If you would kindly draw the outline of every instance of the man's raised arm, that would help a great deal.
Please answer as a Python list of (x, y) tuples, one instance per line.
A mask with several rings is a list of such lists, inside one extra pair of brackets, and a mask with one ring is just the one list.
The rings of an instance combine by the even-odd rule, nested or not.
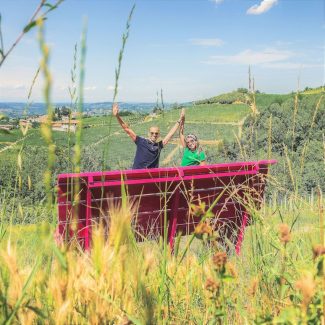
[(165, 137), (163, 140), (163, 146), (165, 146), (170, 140), (174, 134), (175, 133), (185, 117), (185, 112), (183, 108), (181, 111), (180, 118), (176, 123)]
[(125, 123), (122, 119), (119, 114), (119, 108), (117, 103), (113, 103), (112, 112), (112, 113), (117, 119), (119, 123), (125, 132), (129, 135), (131, 139), (135, 142), (136, 138), (136, 135), (134, 131), (130, 128), (129, 128), (128, 124)]

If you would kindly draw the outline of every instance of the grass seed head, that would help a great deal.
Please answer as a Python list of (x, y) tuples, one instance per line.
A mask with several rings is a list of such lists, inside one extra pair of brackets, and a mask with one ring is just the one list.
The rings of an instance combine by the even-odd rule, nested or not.
[(279, 236), (280, 240), (283, 244), (287, 244), (291, 239), (291, 235), (289, 227), (287, 224), (280, 224), (279, 227)]
[(315, 293), (316, 285), (312, 275), (310, 274), (305, 274), (301, 279), (296, 282), (296, 288), (302, 293), (303, 299), (302, 303), (305, 308), (307, 307)]
[(206, 211), (206, 209), (205, 202), (201, 202), (199, 205), (191, 204), (191, 213), (195, 216), (199, 217), (204, 215)]
[(144, 265), (144, 274), (147, 275), (148, 275), (148, 274), (153, 267), (153, 266), (155, 262), (155, 258), (153, 253), (152, 252), (148, 252), (145, 256)]
[(236, 279), (237, 277), (238, 279), (238, 273), (236, 269), (235, 265), (229, 262), (227, 264), (227, 271), (232, 277)]
[(212, 227), (208, 224), (205, 222), (200, 222), (195, 229), (194, 234), (195, 232), (196, 237), (202, 237), (202, 235), (207, 234), (209, 236), (211, 236), (213, 232)]
[(227, 256), (225, 252), (216, 252), (212, 258), (213, 263), (218, 271), (224, 268), (227, 262)]
[(319, 245), (314, 245), (312, 249), (313, 253), (313, 258), (315, 259), (320, 256), (325, 255), (325, 247), (323, 245), (317, 244)]
[(220, 287), (220, 283), (210, 278), (209, 277), (206, 281), (205, 285), (205, 289), (213, 293), (214, 293), (218, 292)]
[(255, 296), (259, 285), (259, 281), (258, 277), (254, 277), (252, 281), (250, 286), (248, 290), (248, 294), (253, 297)]
[(117, 324), (122, 325), (129, 325), (134, 324), (127, 318), (129, 317), (125, 316), (120, 320), (121, 321)]

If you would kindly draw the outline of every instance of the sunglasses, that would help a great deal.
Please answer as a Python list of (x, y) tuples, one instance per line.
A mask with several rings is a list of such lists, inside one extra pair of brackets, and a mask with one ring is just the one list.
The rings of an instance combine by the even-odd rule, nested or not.
[(159, 132), (150, 132), (151, 135), (159, 135)]

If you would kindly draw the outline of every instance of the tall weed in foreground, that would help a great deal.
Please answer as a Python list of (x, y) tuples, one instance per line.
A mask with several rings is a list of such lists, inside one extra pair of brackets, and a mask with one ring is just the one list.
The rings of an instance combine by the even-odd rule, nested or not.
[[(73, 156), (73, 170), (76, 174), (81, 172), (81, 143), (83, 119), (83, 94), (84, 88), (85, 70), (86, 48), (86, 36), (87, 26), (85, 21), (81, 42), (81, 46), (80, 63), (78, 95), (77, 110), (77, 121), (78, 121), (75, 139), (75, 142)], [(73, 189), (73, 197), (74, 205), (72, 215), (72, 230), (77, 234), (77, 227), (78, 223), (76, 219), (78, 215), (79, 204), (80, 198), (80, 182), (79, 178), (76, 178), (71, 185), (72, 185)]]
[[(122, 65), (123, 57), (125, 49), (126, 44), (129, 37), (130, 30), (132, 17), (135, 9), (135, 4), (134, 4), (129, 14), (126, 24), (125, 31), (122, 36), (122, 44), (118, 57), (118, 62), (117, 66), (115, 70), (115, 80), (113, 98), (113, 103), (115, 103), (117, 99), (118, 91), (120, 76)], [(107, 139), (107, 144), (104, 148), (103, 153), (103, 159), (104, 165), (102, 169), (104, 170), (107, 169), (108, 165), (108, 154), (111, 132), (112, 126), (112, 122), (113, 114), (111, 114), (109, 118), (108, 128)], [(105, 165), (106, 162), (106, 167)]]
[(47, 169), (44, 175), (44, 182), (46, 190), (47, 200), (47, 206), (50, 212), (52, 207), (53, 201), (53, 191), (51, 183), (52, 176), (52, 172), (54, 167), (55, 157), (55, 145), (53, 141), (52, 131), (52, 127), (53, 107), (51, 101), (51, 93), (52, 77), (48, 67), (49, 59), (49, 47), (45, 42), (44, 37), (43, 20), (39, 19), (37, 23), (39, 27), (39, 40), (42, 57), (40, 66), (44, 79), (44, 99), (47, 111), (47, 118), (45, 122), (41, 125), (41, 131), (44, 138), (47, 144), (48, 148), (48, 160)]
[[(24, 222), (27, 214), (20, 199), (21, 195), (20, 194), (26, 181), (29, 191), (33, 185), (29, 173), (26, 178), (23, 174), (25, 154), (25, 140), (31, 135), (29, 122), (24, 125), (20, 123), (19, 127), (22, 137), (20, 147), (17, 154), (16, 161), (16, 165), (13, 166), (5, 171), (10, 175), (7, 179), (14, 179), (14, 183), (3, 181), (2, 179), (0, 190), (1, 201), (0, 206), (0, 211), (1, 229), (0, 233), (5, 234), (9, 225), (19, 222)], [(32, 92), (40, 71), (40, 66), (36, 72), (32, 80), (28, 93), (26, 105), (23, 112), (23, 118), (28, 114)], [(3, 157), (6, 154), (0, 153)], [(12, 230), (9, 227), (9, 232)], [(2, 238), (0, 236), (0, 243)], [(2, 150), (5, 151), (6, 147)]]
[[(37, 25), (37, 21), (42, 21), (46, 20), (49, 13), (50, 12), (57, 9), (64, 0), (59, 0), (51, 4), (50, 2), (46, 2), (46, 0), (40, 0), (38, 5), (33, 14), (15, 41), (10, 45), (8, 49), (5, 49), (4, 44), (2, 31), (1, 24), (1, 12), (0, 15), (0, 69), (4, 62), (14, 49), (19, 43), (24, 36), (26, 34), (33, 28)], [(42, 8), (44, 10), (42, 13)]]
[[(77, 88), (76, 84), (77, 82), (76, 77), (77, 79), (77, 55), (78, 51), (77, 42), (74, 47), (73, 62), (73, 66), (70, 72), (71, 80), (71, 86), (69, 86), (70, 104), (71, 110), (69, 115), (68, 142), (68, 152), (69, 166), (69, 170), (73, 170), (73, 165), (71, 164), (70, 163), (72, 139), (71, 128), (71, 121), (72, 117), (74, 117), (73, 113), (76, 113), (78, 105), (78, 101)], [(80, 115), (76, 116), (80, 119)]]

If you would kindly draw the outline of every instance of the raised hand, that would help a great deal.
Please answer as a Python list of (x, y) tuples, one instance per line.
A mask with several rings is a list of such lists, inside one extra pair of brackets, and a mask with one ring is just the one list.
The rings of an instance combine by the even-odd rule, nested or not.
[(112, 110), (112, 114), (115, 116), (117, 116), (119, 112), (119, 108), (117, 103), (113, 103)]
[(180, 120), (183, 122), (185, 119), (185, 110), (183, 107), (181, 110), (180, 116)]

